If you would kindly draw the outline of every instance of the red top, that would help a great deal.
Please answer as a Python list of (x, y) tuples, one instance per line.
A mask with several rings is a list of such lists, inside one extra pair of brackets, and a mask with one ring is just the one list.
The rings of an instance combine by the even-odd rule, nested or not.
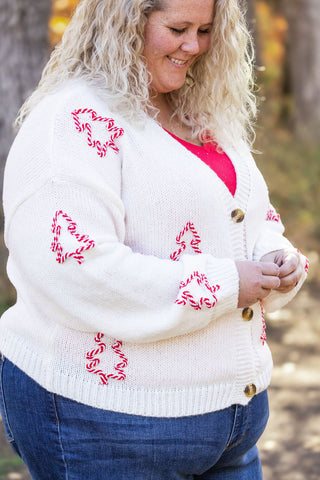
[(225, 184), (233, 196), (235, 195), (237, 183), (236, 172), (232, 162), (228, 156), (223, 152), (218, 152), (215, 142), (207, 143), (202, 146), (195, 145), (180, 138), (176, 136), (170, 132), (166, 130), (171, 136), (177, 140), (190, 151), (197, 156), (213, 170)]

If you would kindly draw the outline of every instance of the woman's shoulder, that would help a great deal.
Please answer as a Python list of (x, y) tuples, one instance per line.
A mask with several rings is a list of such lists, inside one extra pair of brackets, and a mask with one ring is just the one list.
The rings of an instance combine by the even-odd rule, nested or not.
[(105, 131), (110, 132), (117, 137), (118, 128), (120, 132), (125, 122), (121, 116), (110, 108), (107, 100), (96, 86), (79, 79), (69, 79), (49, 90), (33, 108), (23, 123), (15, 141), (15, 145), (30, 143), (40, 143), (44, 150), (50, 146), (60, 144), (67, 148), (75, 134), (81, 133), (88, 138), (88, 142), (93, 142), (95, 134), (99, 138), (105, 135)]
[(99, 88), (81, 79), (69, 79), (51, 89), (38, 103), (31, 112), (29, 118), (42, 116), (44, 121), (59, 117), (66, 115), (72, 115), (72, 111), (77, 110), (87, 110), (102, 109), (105, 111), (110, 111), (108, 102), (103, 99)]

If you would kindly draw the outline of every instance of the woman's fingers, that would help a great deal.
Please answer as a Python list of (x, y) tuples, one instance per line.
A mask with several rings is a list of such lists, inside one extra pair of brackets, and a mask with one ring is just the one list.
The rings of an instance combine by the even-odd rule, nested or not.
[(267, 297), (271, 290), (278, 289), (280, 286), (279, 272), (279, 268), (276, 264), (268, 262), (260, 262), (261, 272), (262, 276), (261, 277), (261, 285), (260, 289), (261, 293), (260, 294), (259, 299), (263, 299)]
[[(279, 275), (280, 283), (278, 287), (275, 286), (271, 289), (274, 289), (282, 293), (286, 293), (292, 290), (298, 283), (302, 275), (303, 271), (302, 265), (300, 259), (300, 255), (294, 250), (286, 250), (285, 249), (271, 252), (262, 257), (262, 263), (272, 261), (278, 266), (279, 270)], [(267, 282), (267, 286), (269, 286), (269, 282)]]
[(269, 262), (262, 262), (242, 261), (236, 263), (238, 270), (240, 281), (238, 304), (239, 308), (249, 306), (261, 299), (265, 298), (270, 292), (273, 289), (279, 288), (280, 284), (279, 275), (279, 268), (276, 264)]
[(280, 269), (279, 278), (283, 278), (287, 276), (296, 271), (300, 263), (300, 260), (297, 252), (290, 252), (285, 255), (281, 266)]
[(279, 288), (281, 284), (280, 280), (278, 276), (270, 275), (263, 275), (261, 281), (261, 288), (264, 289), (272, 290), (277, 289)]
[(277, 290), (283, 293), (286, 293), (293, 289), (299, 282), (300, 279), (303, 271), (302, 266), (300, 268), (300, 266), (290, 274), (285, 277), (280, 279), (280, 286)]
[(290, 252), (285, 255), (284, 261), (280, 269), (279, 277), (280, 279), (280, 285), (277, 290), (282, 293), (286, 293), (292, 290), (298, 283), (303, 273), (303, 269), (300, 260), (299, 254), (295, 252)]
[(279, 268), (275, 263), (265, 262), (259, 262), (258, 264), (261, 269), (261, 289), (265, 289), (270, 291), (270, 290), (279, 288), (280, 284), (279, 273), (280, 269)]
[(280, 268), (277, 264), (269, 262), (258, 262), (259, 267), (260, 265), (262, 275), (265, 276), (279, 277), (280, 275)]

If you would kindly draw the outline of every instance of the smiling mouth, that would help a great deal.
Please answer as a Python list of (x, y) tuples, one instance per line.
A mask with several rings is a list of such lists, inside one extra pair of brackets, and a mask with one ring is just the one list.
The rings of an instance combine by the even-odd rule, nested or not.
[(188, 62), (188, 60), (179, 60), (169, 56), (166, 57), (173, 63), (177, 65), (178, 65), (182, 66), (187, 64)]

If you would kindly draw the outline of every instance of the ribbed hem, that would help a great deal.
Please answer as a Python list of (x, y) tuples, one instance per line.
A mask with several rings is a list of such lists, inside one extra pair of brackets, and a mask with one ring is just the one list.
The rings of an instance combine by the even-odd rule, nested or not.
[(203, 414), (223, 409), (235, 404), (246, 405), (250, 399), (244, 395), (245, 384), (252, 383), (256, 385), (258, 393), (266, 389), (270, 383), (272, 368), (271, 356), (266, 368), (254, 378), (241, 379), (241, 383), (230, 382), (187, 388), (154, 389), (129, 387), (122, 383), (103, 385), (94, 383), (84, 377), (80, 378), (56, 371), (50, 366), (50, 361), (37, 357), (33, 352), (23, 349), (17, 339), (9, 338), (8, 331), (6, 337), (0, 340), (0, 350), (8, 359), (14, 363), (28, 375), (43, 387), (49, 391), (96, 408), (137, 415), (156, 417), (179, 417)]

